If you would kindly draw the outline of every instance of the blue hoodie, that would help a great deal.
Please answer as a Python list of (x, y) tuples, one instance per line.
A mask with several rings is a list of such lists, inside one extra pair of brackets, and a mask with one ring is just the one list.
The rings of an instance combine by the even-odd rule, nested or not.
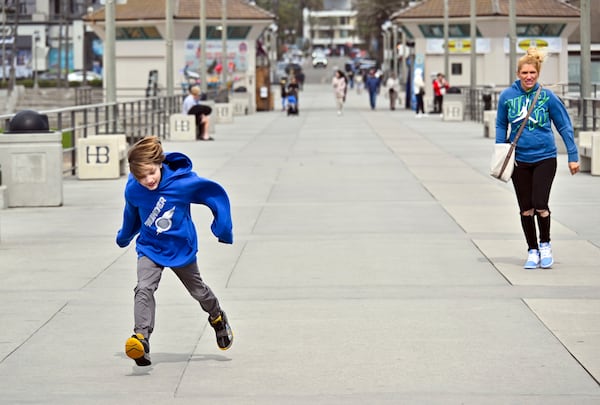
[[(517, 143), (515, 160), (526, 163), (533, 163), (558, 156), (552, 126), (554, 124), (566, 147), (569, 162), (578, 162), (578, 152), (574, 137), (573, 127), (563, 102), (551, 91), (543, 86), (536, 104), (529, 118), (527, 125)], [(520, 84), (520, 80), (516, 80), (512, 85), (501, 93), (498, 102), (498, 112), (496, 122), (496, 143), (502, 143), (507, 142), (506, 137), (509, 124), (510, 124), (510, 134), (509, 141), (512, 142), (525, 116), (539, 86), (538, 84), (528, 91), (523, 90)]]
[(210, 208), (214, 218), (211, 227), (212, 232), (220, 242), (231, 244), (233, 242), (232, 225), (229, 200), (225, 191), (219, 184), (198, 176), (192, 169), (192, 162), (188, 157), (180, 153), (167, 153), (163, 163), (161, 180), (156, 190), (149, 190), (143, 186), (130, 174), (125, 189), (125, 205), (122, 226), (117, 235), (116, 242), (120, 247), (126, 247), (139, 232), (135, 247), (139, 257), (144, 255), (161, 266), (170, 267), (182, 267), (195, 261), (197, 252), (197, 233), (191, 217), (191, 203), (202, 204)]

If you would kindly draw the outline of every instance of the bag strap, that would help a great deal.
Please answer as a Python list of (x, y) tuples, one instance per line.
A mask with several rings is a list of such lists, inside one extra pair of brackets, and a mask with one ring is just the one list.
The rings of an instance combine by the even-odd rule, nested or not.
[(529, 108), (527, 114), (520, 127), (512, 143), (512, 144), (516, 145), (516, 144), (524, 129), (535, 105), (540, 94), (543, 85), (539, 85), (534, 97), (532, 103)]
[(526, 125), (539, 96), (543, 85), (540, 84), (536, 92), (532, 102), (524, 119), (514, 139), (511, 143), (511, 146), (509, 150), (501, 168), (500, 173), (503, 173), (507, 166), (510, 160), (510, 158), (516, 147), (517, 142), (521, 135)]

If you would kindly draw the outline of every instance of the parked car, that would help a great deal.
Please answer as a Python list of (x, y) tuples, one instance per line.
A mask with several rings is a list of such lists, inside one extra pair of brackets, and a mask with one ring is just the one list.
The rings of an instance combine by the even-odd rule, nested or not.
[[(59, 77), (58, 72), (52, 71), (43, 72), (38, 74), (38, 80), (45, 81), (58, 81)], [(83, 82), (83, 71), (75, 71), (67, 74), (67, 80), (70, 82)], [(87, 81), (91, 81), (102, 80), (102, 76), (96, 72), (90, 71), (86, 71), (86, 77)], [(64, 76), (61, 78), (59, 78), (64, 80)]]
[[(69, 82), (83, 82), (84, 76), (84, 72), (82, 71), (76, 71), (69, 73), (67, 77)], [(89, 81), (97, 81), (97, 80), (101, 81), (103, 76), (93, 71), (87, 71), (86, 74), (86, 80)]]
[(321, 47), (315, 47), (312, 52), (311, 57), (314, 58), (318, 56), (327, 56), (325, 49)]

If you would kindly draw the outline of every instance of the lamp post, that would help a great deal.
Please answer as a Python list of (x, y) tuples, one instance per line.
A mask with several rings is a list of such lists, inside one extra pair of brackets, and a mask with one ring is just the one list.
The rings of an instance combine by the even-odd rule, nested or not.
[(221, 8), (222, 26), (221, 36), (222, 44), (222, 55), (221, 62), (222, 66), (221, 75), (221, 81), (223, 88), (228, 96), (228, 67), (227, 42), (228, 38), (227, 13), (227, 0), (221, 0), (222, 10)]
[(509, 0), (509, 75), (508, 84), (512, 83), (515, 78), (517, 68), (516, 65), (516, 44), (517, 40), (516, 5), (516, 0)]
[(200, 75), (200, 82), (202, 94), (207, 94), (208, 89), (206, 68), (207, 64), (206, 53), (207, 48), (206, 47), (207, 43), (206, 38), (206, 0), (200, 0), (200, 15), (199, 30), (200, 52), (200, 65), (199, 69)]
[(33, 48), (33, 55), (34, 69), (33, 73), (34, 81), (34, 89), (37, 90), (39, 89), (38, 76), (38, 45), (40, 38), (40, 34), (38, 30), (35, 30), (33, 34), (33, 41), (34, 39)]
[(389, 63), (388, 65), (389, 59), (389, 49), (391, 40), (389, 31), (392, 26), (391, 21), (387, 20), (381, 25), (383, 40), (383, 67), (384, 71), (390, 68)]
[(449, 7), (448, 0), (444, 0), (444, 22), (443, 26), (444, 42), (444, 69), (443, 73), (449, 77), (450, 73), (449, 56), (449, 49), (448, 45), (449, 41)]
[(393, 74), (397, 77), (398, 73), (397, 66), (398, 57), (397, 46), (397, 41), (398, 27), (394, 24), (392, 24), (392, 41), (391, 45), (392, 57), (392, 66)]
[(274, 22), (269, 26), (268, 33), (268, 37), (267, 46), (268, 50), (267, 53), (270, 65), (270, 79), (271, 81), (275, 78), (275, 73), (277, 57), (277, 35), (278, 27)]

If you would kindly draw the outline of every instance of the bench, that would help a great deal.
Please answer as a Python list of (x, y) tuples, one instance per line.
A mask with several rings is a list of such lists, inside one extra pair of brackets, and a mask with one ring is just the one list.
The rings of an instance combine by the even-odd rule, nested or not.
[(497, 115), (497, 111), (493, 110), (486, 110), (483, 113), (484, 138), (490, 138), (490, 134), (492, 133), (492, 129), (495, 128), (496, 117)]
[(112, 179), (117, 178), (127, 173), (127, 153), (128, 147), (126, 138), (124, 134), (100, 134), (77, 139), (77, 169), (79, 179)]
[(581, 172), (590, 172), (591, 175), (600, 175), (600, 132), (582, 131), (579, 134), (579, 142), (580, 168)]

